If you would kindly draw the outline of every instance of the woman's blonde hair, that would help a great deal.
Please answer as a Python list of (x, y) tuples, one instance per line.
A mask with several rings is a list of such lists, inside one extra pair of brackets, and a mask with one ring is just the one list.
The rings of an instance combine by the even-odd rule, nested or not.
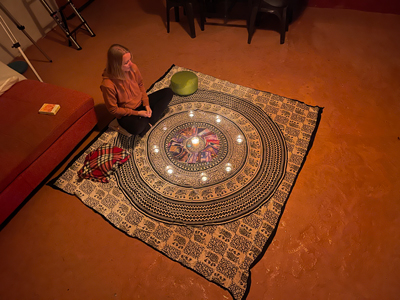
[(108, 76), (113, 78), (120, 79), (125, 79), (125, 72), (122, 71), (122, 65), (123, 55), (127, 53), (131, 53), (128, 48), (118, 44), (113, 44), (108, 50), (107, 55), (107, 59), (106, 72)]

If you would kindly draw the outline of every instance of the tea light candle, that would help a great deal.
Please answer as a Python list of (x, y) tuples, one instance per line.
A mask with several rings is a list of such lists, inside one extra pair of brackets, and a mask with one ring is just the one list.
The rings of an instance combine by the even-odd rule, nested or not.
[(166, 172), (170, 175), (173, 174), (173, 170), (171, 166), (167, 166), (166, 168)]
[(199, 143), (199, 138), (197, 137), (193, 137), (191, 140), (191, 141), (193, 145), (193, 146), (197, 146)]
[(202, 183), (203, 183), (207, 182), (208, 178), (206, 174), (204, 173), (201, 174), (201, 179)]

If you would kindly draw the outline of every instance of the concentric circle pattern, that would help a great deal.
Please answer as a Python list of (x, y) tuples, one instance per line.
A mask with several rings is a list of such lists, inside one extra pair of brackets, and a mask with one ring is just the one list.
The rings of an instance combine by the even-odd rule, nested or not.
[(203, 163), (211, 163), (218, 154), (220, 146), (220, 140), (218, 136), (208, 128), (208, 124), (190, 124), (181, 126), (183, 129), (178, 128), (175, 134), (168, 138), (169, 142), (167, 146), (167, 150), (168, 156), (181, 162), (190, 164)]
[(127, 138), (123, 146), (132, 152), (134, 157), (119, 169), (118, 182), (128, 199), (141, 211), (151, 217), (164, 222), (176, 224), (197, 225), (219, 224), (234, 220), (252, 212), (271, 198), (284, 176), (287, 163), (287, 150), (285, 141), (280, 130), (264, 111), (246, 100), (215, 92), (198, 90), (195, 94), (187, 97), (175, 96), (165, 117), (157, 123), (145, 137), (135, 139), (135, 145), (129, 145)]

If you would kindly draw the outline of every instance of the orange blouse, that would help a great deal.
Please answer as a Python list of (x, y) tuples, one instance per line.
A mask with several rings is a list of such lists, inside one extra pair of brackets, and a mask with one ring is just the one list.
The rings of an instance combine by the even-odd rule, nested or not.
[(142, 77), (138, 68), (134, 63), (132, 68), (125, 80), (110, 78), (104, 71), (103, 76), (103, 80), (100, 87), (103, 94), (104, 101), (107, 109), (111, 114), (117, 118), (120, 118), (124, 116), (134, 115), (138, 115), (138, 110), (134, 110), (141, 105), (148, 106), (149, 102), (148, 96), (144, 87)]

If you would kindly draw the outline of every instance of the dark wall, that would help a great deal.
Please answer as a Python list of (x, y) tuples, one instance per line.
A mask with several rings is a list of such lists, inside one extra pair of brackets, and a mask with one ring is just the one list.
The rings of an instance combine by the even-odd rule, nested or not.
[(400, 14), (400, 0), (308, 0), (308, 6), (314, 7), (325, 8), (338, 8), (351, 9), (372, 12), (389, 13), (396, 14)]

